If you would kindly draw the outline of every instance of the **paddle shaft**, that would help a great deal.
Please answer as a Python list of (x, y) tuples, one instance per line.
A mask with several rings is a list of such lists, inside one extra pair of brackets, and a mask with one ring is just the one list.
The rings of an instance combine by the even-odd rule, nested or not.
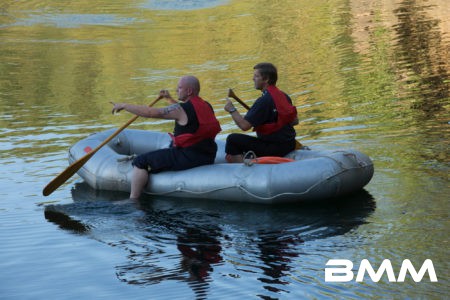
[[(73, 163), (62, 172), (50, 182), (47, 184), (43, 190), (43, 196), (48, 196), (49, 195), (64, 183), (78, 171), (94, 154), (115, 137), (122, 131), (137, 119), (140, 116), (135, 116), (132, 118), (122, 126), (118, 129), (110, 136), (94, 149)], [(157, 98), (148, 106), (151, 107), (162, 98), (160, 97)]]
[(250, 107), (238, 97), (236, 95), (232, 89), (229, 89), (228, 94), (229, 97), (231, 97), (241, 104), (242, 106), (248, 110), (250, 110)]

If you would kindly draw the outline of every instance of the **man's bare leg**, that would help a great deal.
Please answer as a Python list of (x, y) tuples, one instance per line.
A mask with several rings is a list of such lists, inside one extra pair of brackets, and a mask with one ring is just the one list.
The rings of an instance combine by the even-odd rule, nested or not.
[(142, 192), (142, 191), (147, 184), (148, 182), (149, 174), (147, 170), (134, 167), (133, 170), (131, 188), (130, 199), (138, 199)]

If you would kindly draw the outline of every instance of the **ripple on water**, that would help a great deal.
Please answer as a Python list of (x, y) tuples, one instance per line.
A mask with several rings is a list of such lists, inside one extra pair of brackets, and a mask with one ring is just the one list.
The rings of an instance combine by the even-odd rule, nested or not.
[[(83, 183), (78, 183), (72, 191), (74, 202), (69, 204), (47, 206), (46, 211), (54, 210), (88, 227), (84, 234), (95, 240), (123, 250), (127, 253), (127, 261), (116, 266), (116, 272), (119, 279), (130, 284), (139, 285), (149, 285), (161, 283), (167, 280), (189, 282), (197, 292), (204, 292), (208, 282), (212, 282), (216, 276), (231, 278), (246, 278), (248, 285), (261, 288), (261, 295), (267, 294), (292, 293), (290, 283), (297, 281), (306, 283), (310, 279), (302, 275), (296, 279), (292, 277), (299, 265), (305, 265), (309, 245), (314, 245), (315, 241), (344, 234), (364, 222), (365, 217), (373, 211), (373, 199), (366, 193), (361, 196), (363, 200), (359, 205), (353, 205), (353, 211), (337, 203), (335, 208), (299, 207), (294, 209), (290, 206), (273, 207), (234, 203), (219, 203), (210, 201), (151, 197), (140, 202), (138, 208), (132, 203), (117, 205), (114, 199), (124, 199), (124, 193), (102, 192), (93, 190)], [(58, 220), (47, 214), (49, 220), (58, 224)], [(79, 228), (78, 224), (71, 229), (65, 228), (75, 232)], [(65, 222), (68, 225), (77, 223)]]
[(139, 7), (156, 10), (194, 10), (214, 7), (217, 6), (227, 4), (230, 0), (193, 0), (189, 1), (177, 0), (146, 0), (145, 2), (139, 5)]
[[(37, 14), (31, 13), (26, 17), (22, 18), (18, 18), (15, 22), (8, 25), (4, 25), (3, 27), (17, 27), (21, 26), (28, 27), (39, 25), (53, 26), (59, 28), (76, 28), (84, 26), (125, 26), (137, 22), (137, 20), (133, 18), (128, 18), (107, 14)], [(51, 40), (45, 40), (44, 42), (51, 42)], [(56, 40), (55, 40), (55, 42), (61, 42)], [(75, 40), (72, 40), (73, 43)]]

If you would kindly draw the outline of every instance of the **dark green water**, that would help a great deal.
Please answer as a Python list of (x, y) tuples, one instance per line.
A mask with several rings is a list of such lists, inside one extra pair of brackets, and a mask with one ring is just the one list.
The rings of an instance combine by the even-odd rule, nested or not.
[[(449, 200), (450, 59), (449, 4), (445, 1), (211, 1), (78, 1), (69, 3), (49, 1), (6, 1), (0, 3), (0, 185), (0, 298), (5, 299), (115, 299), (219, 299), (248, 298), (253, 299), (350, 298), (443, 299), (449, 292), (448, 272)], [(203, 97), (212, 103), (222, 125), (221, 139), (238, 130), (223, 108), (228, 87), (249, 103), (259, 95), (252, 87), (252, 66), (260, 61), (271, 61), (279, 67), (279, 87), (291, 95), (299, 111), (298, 140), (312, 148), (355, 148), (369, 155), (375, 163), (375, 175), (362, 193), (325, 206), (292, 205), (276, 207), (207, 201), (146, 197), (139, 207), (113, 204), (127, 195), (90, 190), (77, 175), (48, 197), (41, 196), (42, 188), (67, 166), (67, 152), (70, 145), (94, 132), (120, 127), (131, 115), (111, 116), (109, 101), (125, 101), (149, 104), (163, 87), (174, 93), (179, 76), (192, 73), (201, 79)], [(427, 273), (419, 283), (407, 277), (404, 283), (389, 282), (386, 275), (379, 281), (336, 283), (325, 282), (325, 268), (328, 259), (347, 259), (353, 261), (355, 273), (362, 259), (368, 259), (375, 268), (385, 259), (390, 259), (397, 275), (403, 259), (410, 259), (417, 270), (427, 258), (433, 261), (439, 282), (430, 282)], [(138, 119), (131, 128), (169, 131), (172, 123)]]

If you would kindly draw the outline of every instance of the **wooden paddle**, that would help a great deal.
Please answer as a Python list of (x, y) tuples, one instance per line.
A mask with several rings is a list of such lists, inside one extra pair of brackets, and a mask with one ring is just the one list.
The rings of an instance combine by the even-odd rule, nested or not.
[[(230, 88), (228, 91), (228, 97), (230, 97), (234, 99), (242, 105), (242, 106), (248, 110), (251, 108), (247, 105), (247, 104), (237, 97), (233, 90)], [(296, 142), (296, 146), (295, 148), (296, 150), (301, 148), (303, 146), (297, 139)]]
[(241, 104), (242, 106), (248, 110), (250, 110), (250, 107), (244, 102), (239, 98), (236, 95), (232, 89), (230, 88), (228, 91), (228, 97), (231, 97)]
[[(98, 146), (94, 149), (76, 161), (68, 167), (50, 182), (47, 184), (43, 190), (43, 196), (48, 196), (49, 195), (64, 183), (80, 169), (93, 155), (122, 131), (132, 123), (139, 117), (135, 116), (117, 130), (103, 142)], [(151, 107), (164, 97), (160, 96), (152, 102), (148, 107)]]

